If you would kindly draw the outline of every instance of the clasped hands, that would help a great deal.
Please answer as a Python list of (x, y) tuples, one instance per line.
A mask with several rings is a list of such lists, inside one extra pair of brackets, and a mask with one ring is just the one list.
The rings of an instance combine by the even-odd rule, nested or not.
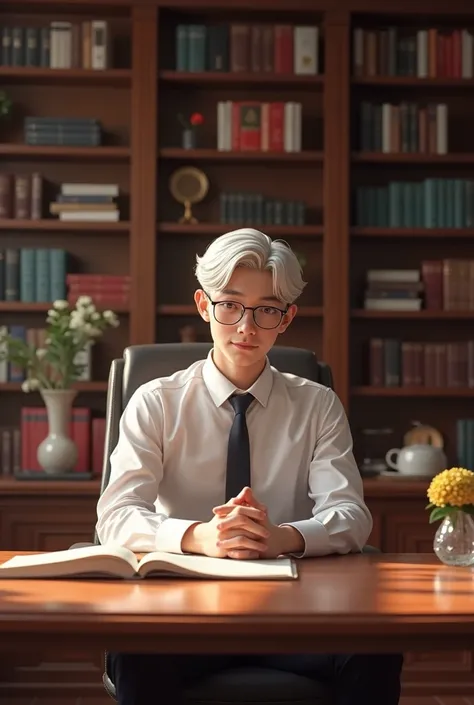
[(266, 506), (258, 501), (249, 487), (245, 487), (238, 496), (230, 500), (225, 504), (213, 508), (214, 517), (208, 522), (195, 524), (183, 535), (182, 546), (183, 552), (197, 553), (220, 558), (244, 559), (273, 558), (285, 553), (302, 551), (304, 547), (302, 536), (291, 526), (276, 526), (269, 520)]

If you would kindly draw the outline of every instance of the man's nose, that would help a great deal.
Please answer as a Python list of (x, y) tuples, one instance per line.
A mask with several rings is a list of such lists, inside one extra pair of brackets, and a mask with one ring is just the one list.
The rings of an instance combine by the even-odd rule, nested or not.
[(253, 316), (253, 311), (249, 309), (246, 309), (242, 318), (239, 322), (238, 326), (239, 330), (246, 331), (255, 331), (256, 325)]

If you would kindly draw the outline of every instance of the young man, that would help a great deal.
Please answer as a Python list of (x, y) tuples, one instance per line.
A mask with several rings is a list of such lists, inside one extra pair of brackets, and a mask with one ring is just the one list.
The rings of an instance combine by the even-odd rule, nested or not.
[[(197, 260), (196, 275), (200, 286), (194, 294), (199, 315), (209, 324), (214, 346), (207, 359), (165, 378), (155, 379), (135, 391), (121, 418), (119, 441), (111, 456), (111, 479), (99, 501), (97, 531), (101, 543), (116, 541), (136, 551), (160, 550), (201, 554), (237, 560), (291, 554), (304, 557), (361, 551), (369, 536), (373, 522), (363, 499), (362, 482), (353, 456), (351, 434), (343, 408), (335, 392), (321, 385), (271, 368), (266, 355), (297, 314), (296, 301), (305, 285), (297, 258), (285, 242), (275, 241), (255, 229), (243, 228), (218, 237)], [(164, 703), (179, 701), (180, 687), (222, 668), (248, 663), (292, 671), (318, 679), (334, 681), (339, 705), (395, 705), (399, 702), (401, 655), (204, 656), (138, 655), (110, 654), (110, 668), (120, 705), (149, 705), (151, 692)]]

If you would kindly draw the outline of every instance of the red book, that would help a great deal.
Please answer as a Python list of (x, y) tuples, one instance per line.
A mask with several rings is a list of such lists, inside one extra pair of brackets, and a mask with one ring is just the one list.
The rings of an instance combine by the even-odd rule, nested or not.
[(260, 151), (262, 142), (262, 104), (259, 102), (241, 102), (237, 104), (239, 112), (240, 151)]
[(284, 114), (285, 108), (283, 102), (274, 102), (270, 104), (269, 113), (269, 151), (284, 151)]
[(275, 73), (280, 74), (289, 73), (293, 73), (293, 27), (290, 25), (275, 25), (274, 44), (274, 49), (275, 53), (274, 66)]
[(92, 422), (92, 471), (94, 475), (102, 475), (104, 455), (105, 444), (106, 422), (105, 418), (94, 418)]

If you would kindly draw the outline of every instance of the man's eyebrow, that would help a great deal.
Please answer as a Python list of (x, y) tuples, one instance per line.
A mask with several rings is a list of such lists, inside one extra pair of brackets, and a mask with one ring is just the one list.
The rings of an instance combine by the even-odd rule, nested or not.
[[(232, 296), (243, 297), (244, 293), (237, 290), (226, 288), (219, 293), (226, 295)], [(273, 296), (263, 296), (265, 297), (260, 297), (260, 301), (270, 302), (277, 303), (282, 306), (282, 303), (277, 297)]]

